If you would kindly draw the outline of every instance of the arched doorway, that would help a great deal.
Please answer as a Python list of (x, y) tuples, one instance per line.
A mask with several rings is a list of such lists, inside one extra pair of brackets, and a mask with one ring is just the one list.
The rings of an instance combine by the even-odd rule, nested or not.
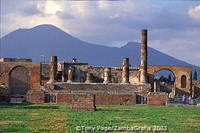
[(18, 67), (15, 67), (10, 71), (9, 76), (9, 86), (11, 89), (11, 94), (14, 95), (26, 95), (27, 92), (30, 87), (30, 79), (28, 70), (24, 67), (20, 66), (16, 66)]
[(175, 79), (175, 75), (171, 70), (167, 69), (162, 69), (154, 73), (154, 80), (153, 87), (155, 91), (155, 87), (157, 88), (156, 90), (162, 92), (170, 93), (174, 87)]

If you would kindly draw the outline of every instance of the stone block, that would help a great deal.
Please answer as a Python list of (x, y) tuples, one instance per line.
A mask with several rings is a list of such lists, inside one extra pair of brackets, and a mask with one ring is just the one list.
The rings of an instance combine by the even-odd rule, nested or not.
[(72, 110), (81, 110), (94, 111), (96, 110), (95, 101), (95, 95), (89, 94), (74, 94), (72, 100)]
[(164, 107), (167, 103), (168, 98), (167, 93), (161, 92), (149, 92), (147, 96), (147, 104), (150, 105), (160, 106), (164, 105)]
[(31, 103), (41, 104), (45, 103), (45, 98), (44, 91), (40, 90), (29, 90), (26, 96), (26, 102)]

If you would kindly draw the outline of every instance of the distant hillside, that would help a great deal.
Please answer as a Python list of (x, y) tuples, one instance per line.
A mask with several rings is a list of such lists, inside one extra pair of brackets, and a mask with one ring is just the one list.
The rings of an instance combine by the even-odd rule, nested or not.
[[(121, 66), (122, 58), (129, 57), (131, 65), (135, 66), (140, 63), (140, 47), (139, 43), (135, 42), (130, 42), (123, 46), (119, 48), (115, 47), (111, 47), (98, 45), (82, 41), (77, 38), (70, 35), (58, 28), (54, 26), (50, 25), (40, 25), (30, 29), (19, 29), (1, 38), (2, 53), (0, 54), (4, 57), (20, 57), (31, 58), (35, 61), (43, 61), (43, 55), (45, 55), (46, 61), (49, 61), (49, 57), (53, 55), (57, 55), (61, 60), (71, 60), (71, 58), (76, 57), (78, 61), (82, 61), (87, 62), (92, 65), (115, 66)], [(186, 62), (182, 61), (149, 47), (148, 49), (149, 57), (148, 63), (152, 65), (186, 65), (194, 67), (200, 69), (200, 68)]]

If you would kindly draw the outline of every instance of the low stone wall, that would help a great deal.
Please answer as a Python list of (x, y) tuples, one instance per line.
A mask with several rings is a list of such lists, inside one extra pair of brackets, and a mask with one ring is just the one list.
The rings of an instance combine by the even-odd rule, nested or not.
[(95, 95), (87, 94), (75, 94), (77, 95), (73, 95), (72, 102), (72, 110), (83, 110), (94, 111), (96, 110), (95, 101)]
[(118, 84), (112, 83), (108, 84), (98, 83), (93, 83), (89, 84), (83, 83), (73, 83), (71, 84), (63, 82), (56, 82), (58, 83), (50, 84), (46, 84), (44, 87), (46, 90), (51, 91), (57, 92), (62, 93), (60, 92), (77, 93), (98, 93), (115, 94), (129, 94), (136, 93), (147, 94), (151, 89), (151, 88), (150, 84)]
[(71, 104), (72, 103), (73, 95), (74, 94), (64, 93), (57, 93), (56, 97), (57, 97), (56, 103), (59, 104)]
[(56, 103), (59, 104), (71, 104), (73, 96), (76, 95), (84, 93), (91, 94), (96, 96), (96, 105), (135, 105), (136, 103), (136, 95), (139, 94), (147, 95), (151, 88), (149, 84), (117, 84), (109, 83), (111, 84), (94, 83), (90, 84), (82, 83), (74, 83), (70, 84), (66, 83), (62, 83), (46, 84), (44, 88), (46, 89), (46, 91), (56, 96)]
[(9, 97), (10, 93), (10, 89), (3, 87), (0, 86), (0, 102), (9, 102), (10, 98)]
[(29, 90), (26, 96), (26, 102), (31, 103), (43, 104), (45, 101), (45, 96), (44, 91), (40, 90)]
[(135, 105), (136, 103), (136, 95), (134, 94), (130, 95), (132, 94), (96, 94), (96, 105)]
[(147, 104), (150, 105), (160, 106), (168, 104), (167, 103), (168, 96), (167, 98), (167, 93), (157, 92), (150, 92), (149, 94), (148, 92), (147, 99)]
[[(134, 94), (109, 94), (93, 93), (92, 92), (87, 94), (95, 95), (96, 106), (97, 105), (135, 105), (136, 103), (136, 95)], [(56, 103), (59, 104), (72, 104), (72, 100), (74, 96), (81, 94), (79, 93), (74, 94), (66, 93), (57, 93), (56, 97), (57, 97)]]

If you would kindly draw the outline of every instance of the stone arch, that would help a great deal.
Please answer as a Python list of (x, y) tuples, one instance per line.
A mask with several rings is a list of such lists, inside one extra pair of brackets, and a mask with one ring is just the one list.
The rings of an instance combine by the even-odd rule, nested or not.
[(187, 81), (185, 80), (187, 79), (185, 75), (182, 75), (181, 78), (181, 88), (186, 88)]
[(172, 70), (168, 68), (160, 68), (162, 69), (157, 69), (159, 70), (154, 71), (153, 75), (154, 75), (159, 72), (163, 70), (165, 70), (169, 71), (173, 74), (174, 78), (174, 82), (176, 79), (176, 73)]
[(9, 87), (11, 90), (11, 94), (14, 95), (18, 94), (21, 95), (26, 95), (27, 92), (30, 88), (30, 76), (29, 72), (27, 68), (23, 66), (16, 66), (12, 68), (9, 73)]
[[(189, 66), (181, 66), (159, 65), (148, 65), (148, 75), (152, 77), (152, 76), (153, 74), (154, 76), (154, 73), (164, 69), (171, 71), (174, 75), (175, 79), (174, 85), (174, 89), (182, 93), (182, 92), (189, 93), (191, 88), (192, 79), (191, 78), (192, 68)], [(185, 75), (185, 79), (186, 81), (184, 87), (185, 85), (184, 89), (182, 86), (181, 88), (181, 76), (184, 75)], [(152, 78), (151, 79), (150, 83), (152, 83)]]
[[(155, 92), (155, 90), (158, 91), (169, 93), (173, 91), (176, 79), (176, 75), (175, 72), (168, 68), (163, 68), (156, 70), (153, 74), (154, 79), (154, 83), (152, 84), (152, 88)], [(163, 72), (161, 71), (165, 71), (173, 75), (170, 76), (173, 76), (173, 80), (172, 81), (168, 81), (167, 79), (163, 81), (159, 79), (160, 80), (155, 80), (156, 75), (160, 72)], [(156, 83), (156, 87), (155, 89), (155, 85)], [(164, 77), (166, 77), (165, 75)]]

